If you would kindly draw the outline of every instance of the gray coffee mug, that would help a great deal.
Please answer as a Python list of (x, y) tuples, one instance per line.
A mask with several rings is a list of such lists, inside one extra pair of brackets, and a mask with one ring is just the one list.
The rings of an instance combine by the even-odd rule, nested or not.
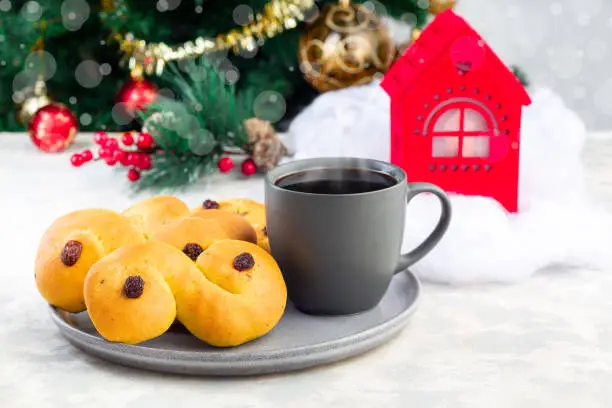
[[(265, 194), (267, 229), (271, 252), (281, 268), (287, 286), (289, 300), (302, 312), (310, 314), (340, 315), (358, 313), (375, 307), (381, 300), (389, 286), (393, 275), (404, 270), (422, 258), (433, 249), (447, 230), (451, 216), (451, 206), (447, 195), (437, 186), (427, 183), (408, 183), (403, 169), (388, 163), (374, 160), (353, 158), (318, 158), (290, 162), (269, 171), (266, 177)], [(320, 194), (309, 192), (292, 191), (277, 184), (288, 176), (306, 172), (322, 179), (330, 169), (352, 169), (381, 173), (391, 180), (390, 186), (378, 190), (351, 194)], [(431, 193), (441, 201), (441, 216), (435, 229), (422, 243), (409, 253), (400, 255), (406, 215), (406, 204), (419, 193)]]

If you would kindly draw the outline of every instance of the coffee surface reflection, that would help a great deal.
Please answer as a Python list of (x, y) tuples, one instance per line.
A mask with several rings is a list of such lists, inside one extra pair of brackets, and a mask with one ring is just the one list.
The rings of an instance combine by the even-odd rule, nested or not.
[(316, 169), (298, 172), (287, 175), (277, 180), (276, 185), (286, 190), (314, 194), (324, 194), (331, 195), (363, 193), (382, 190), (391, 187), (397, 183), (396, 179), (388, 174), (381, 172), (361, 169), (339, 168), (330, 168), (328, 169)]

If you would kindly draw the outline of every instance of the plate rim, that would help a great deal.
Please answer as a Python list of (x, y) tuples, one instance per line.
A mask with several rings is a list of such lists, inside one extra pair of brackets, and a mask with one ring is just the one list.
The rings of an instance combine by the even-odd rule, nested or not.
[[(331, 350), (338, 350), (371, 341), (380, 337), (385, 339), (403, 327), (403, 322), (407, 320), (418, 308), (422, 294), (422, 286), (420, 281), (414, 273), (407, 269), (401, 273), (407, 274), (415, 291), (414, 300), (407, 308), (392, 318), (380, 324), (349, 336), (327, 341), (313, 345), (305, 345), (282, 349), (257, 352), (252, 351), (236, 352), (229, 354), (221, 352), (227, 348), (216, 348), (219, 352), (162, 349), (140, 345), (110, 342), (99, 335), (98, 336), (82, 331), (66, 322), (61, 314), (71, 314), (54, 306), (49, 305), (52, 319), (64, 337), (68, 340), (81, 348), (85, 347), (87, 352), (98, 354), (128, 354), (134, 357), (142, 357), (154, 361), (175, 362), (194, 364), (232, 364), (263, 363), (269, 365), (279, 361), (284, 361), (306, 356), (316, 360), (317, 356), (323, 355)], [(365, 347), (364, 352), (373, 347)]]

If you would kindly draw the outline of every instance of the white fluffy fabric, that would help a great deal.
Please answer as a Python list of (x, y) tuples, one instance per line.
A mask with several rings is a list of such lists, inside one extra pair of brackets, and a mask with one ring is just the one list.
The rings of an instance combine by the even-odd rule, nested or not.
[[(612, 240), (612, 217), (589, 202), (584, 186), (581, 153), (586, 136), (586, 128), (577, 115), (567, 108), (559, 97), (549, 90), (539, 89), (532, 93), (533, 104), (524, 110), (522, 132), (520, 175), (520, 210), (518, 214), (508, 214), (494, 199), (451, 194), (453, 217), (448, 231), (438, 246), (412, 268), (423, 280), (450, 283), (511, 282), (527, 277), (539, 270), (552, 266), (592, 268), (609, 268), (612, 264), (612, 255), (607, 247)], [(323, 94), (295, 119), (289, 131), (296, 159), (310, 157), (350, 156), (389, 160), (389, 99), (377, 82), (372, 84)], [(414, 199), (408, 207), (403, 250), (415, 247), (431, 231), (439, 215), (439, 205), (434, 197), (422, 195)]]

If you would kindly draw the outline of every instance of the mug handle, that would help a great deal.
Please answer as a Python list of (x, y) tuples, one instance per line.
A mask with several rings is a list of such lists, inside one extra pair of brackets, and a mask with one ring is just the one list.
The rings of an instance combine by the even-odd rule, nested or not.
[(410, 252), (401, 255), (398, 264), (394, 273), (396, 274), (403, 271), (421, 259), (431, 251), (444, 235), (450, 223), (452, 213), (450, 200), (444, 191), (437, 186), (429, 183), (419, 182), (408, 183), (407, 204), (417, 195), (423, 193), (430, 193), (436, 196), (439, 200), (441, 204), (441, 214), (438, 223), (430, 235), (418, 246)]

